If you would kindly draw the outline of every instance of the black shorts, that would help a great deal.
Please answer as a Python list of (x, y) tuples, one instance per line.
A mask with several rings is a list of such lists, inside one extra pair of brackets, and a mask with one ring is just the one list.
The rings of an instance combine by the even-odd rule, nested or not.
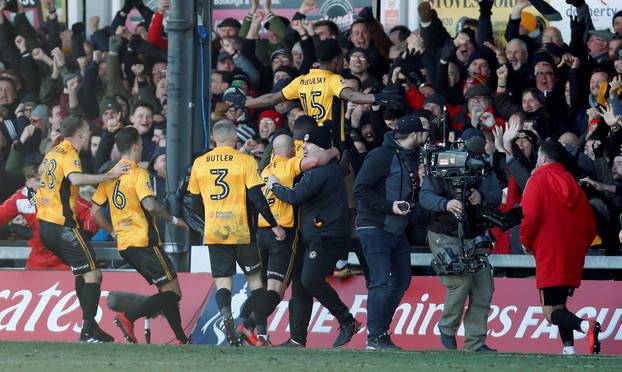
[(126, 262), (130, 264), (135, 269), (150, 283), (159, 287), (172, 281), (178, 276), (168, 256), (161, 247), (155, 246), (150, 247), (128, 247), (127, 249), (120, 251), (120, 254)]
[(292, 228), (285, 228), (286, 238), (282, 241), (277, 240), (271, 228), (259, 228), (257, 231), (257, 243), (266, 278), (280, 281), (284, 283), (289, 283), (293, 264), (293, 260), (295, 255), (298, 236), (297, 230)]
[(43, 245), (59, 258), (61, 262), (71, 267), (73, 275), (81, 275), (98, 269), (96, 258), (94, 251), (88, 240), (84, 239), (83, 235), (78, 228), (72, 228), (45, 221), (39, 220), (39, 233)]
[(575, 288), (564, 286), (560, 286), (556, 287), (548, 287), (540, 289), (540, 300), (542, 306), (548, 306), (565, 305), (568, 297), (570, 297), (573, 295)]
[(211, 244), (208, 246), (209, 252), (210, 262), (212, 277), (216, 278), (227, 277), (232, 277), (236, 272), (236, 261), (242, 270), (246, 275), (258, 273), (262, 269), (261, 260), (257, 249), (254, 244)]

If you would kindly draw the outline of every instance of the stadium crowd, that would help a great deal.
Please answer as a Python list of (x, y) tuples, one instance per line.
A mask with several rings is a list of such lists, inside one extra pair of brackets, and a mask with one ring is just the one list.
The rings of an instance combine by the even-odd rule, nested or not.
[[(519, 206), (527, 183), (536, 166), (539, 145), (547, 140), (561, 143), (572, 161), (565, 165), (585, 191), (596, 219), (598, 238), (591, 246), (607, 255), (620, 254), (620, 215), (622, 204), (622, 10), (612, 18), (612, 29), (594, 29), (585, 0), (566, 0), (575, 7), (578, 15), (570, 20), (571, 38), (565, 41), (559, 29), (541, 25), (534, 14), (522, 10), (530, 5), (529, 0), (518, 0), (508, 19), (504, 43), (492, 37), (493, 0), (480, 0), (479, 19), (466, 19), (455, 37), (450, 36), (428, 1), (418, 5), (419, 26), (415, 31), (400, 25), (387, 32), (368, 7), (363, 9), (347, 31), (328, 20), (309, 21), (305, 15), (314, 9), (314, 1), (304, 1), (291, 20), (274, 13), (268, 0), (260, 9), (258, 0), (251, 0), (251, 9), (242, 22), (228, 17), (217, 25), (206, 57), (212, 58), (210, 126), (227, 120), (236, 126), (237, 149), (254, 157), (261, 171), (270, 163), (275, 137), (294, 132), (294, 122), (305, 115), (304, 105), (297, 100), (286, 100), (266, 109), (247, 108), (222, 99), (226, 91), (234, 86), (250, 98), (283, 91), (292, 80), (318, 67), (318, 56), (326, 53), (317, 47), (330, 38), (336, 40), (344, 55), (343, 84), (356, 92), (403, 97), (392, 102), (345, 103), (343, 127), (346, 138), (340, 139), (339, 148), (348, 151), (352, 174), (346, 178), (348, 204), (353, 214), (362, 198), (354, 192), (355, 178), (364, 165), (366, 154), (381, 146), (394, 130), (420, 133), (412, 148), (414, 188), (410, 200), (416, 202), (423, 179), (422, 151), (425, 143), (436, 144), (477, 136), (485, 140), (484, 153), (490, 156), (499, 188), (504, 190), (499, 209), (505, 212)], [(13, 22), (3, 15), (5, 10), (0, 4), (0, 174), (0, 222), (5, 224), (21, 213), (27, 226), (34, 225), (34, 195), (38, 187), (36, 170), (47, 151), (61, 142), (60, 123), (69, 115), (84, 117), (89, 122), (91, 135), (79, 155), (85, 173), (105, 173), (122, 157), (115, 145), (115, 135), (122, 127), (134, 126), (142, 139), (141, 165), (149, 171), (151, 183), (159, 201), (166, 200), (167, 39), (164, 24), (169, 0), (161, 0), (155, 13), (140, 0), (127, 0), (110, 25), (100, 25), (97, 16), (61, 32), (53, 1), (44, 1), (49, 14), (40, 29), (32, 28), (19, 2)], [(404, 230), (410, 244), (423, 246), (431, 214), (417, 203), (410, 208)], [(96, 228), (88, 211), (94, 187), (81, 187), (81, 226), (92, 240), (112, 240), (104, 230)], [(494, 254), (523, 254), (518, 226), (506, 233), (494, 228)], [(31, 245), (38, 257), (29, 268), (62, 266), (34, 235)], [(135, 7), (144, 19), (131, 34), (125, 27), (127, 16)], [(342, 260), (336, 268), (338, 274), (347, 268)], [(20, 235), (18, 228), (4, 234)]]

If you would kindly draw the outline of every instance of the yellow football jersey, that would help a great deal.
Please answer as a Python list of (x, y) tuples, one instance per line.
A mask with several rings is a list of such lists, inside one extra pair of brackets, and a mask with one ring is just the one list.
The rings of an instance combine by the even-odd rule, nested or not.
[(217, 147), (195, 160), (192, 167), (188, 190), (192, 194), (202, 196), (205, 212), (205, 229), (204, 244), (250, 244), (250, 233), (248, 219), (246, 190), (264, 184), (260, 177), (256, 160), (251, 156), (242, 153), (230, 147)]
[(148, 171), (139, 167), (136, 162), (128, 160), (120, 160), (123, 162), (127, 162), (133, 165), (129, 172), (117, 179), (100, 183), (92, 198), (92, 202), (103, 207), (107, 202), (110, 206), (110, 213), (114, 231), (117, 236), (117, 246), (120, 251), (130, 247), (153, 247), (161, 243), (154, 217), (144, 210), (141, 203), (146, 197), (156, 197), (150, 182)]
[[(261, 175), (263, 180), (267, 182), (269, 176), (273, 174), (277, 177), (282, 185), (290, 188), (293, 187), (295, 178), (302, 173), (301, 165), (302, 157), (287, 158), (279, 156), (273, 156), (271, 162), (263, 171)], [(294, 207), (280, 200), (274, 196), (271, 190), (264, 186), (263, 190), (273, 215), (277, 221), (279, 226), (286, 227), (294, 227)], [(260, 214), (259, 219), (258, 227), (270, 227), (270, 225)]]
[(68, 178), (71, 173), (82, 173), (80, 159), (77, 151), (68, 140), (64, 140), (58, 145), (49, 151), (46, 155), (39, 169), (40, 179), (40, 187), (36, 196), (37, 218), (44, 221), (73, 228), (78, 226), (75, 216), (75, 210), (78, 193), (78, 188), (70, 183)]
[(311, 69), (309, 73), (298, 77), (288, 84), (281, 92), (284, 98), (291, 100), (299, 99), (306, 114), (313, 117), (321, 127), (326, 120), (332, 120), (334, 126), (332, 131), (338, 131), (342, 142), (345, 141), (344, 114), (344, 104), (340, 97), (341, 92), (345, 87), (343, 83), (344, 77), (326, 70), (315, 69)]
[(300, 157), (301, 159), (304, 155), (304, 152), (302, 146), (304, 142), (303, 140), (294, 140), (295, 150), (295, 157)]

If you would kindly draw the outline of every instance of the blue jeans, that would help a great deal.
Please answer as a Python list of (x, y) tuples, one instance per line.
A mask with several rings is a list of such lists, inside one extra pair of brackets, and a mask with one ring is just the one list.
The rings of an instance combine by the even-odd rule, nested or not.
[(357, 234), (360, 240), (369, 268), (367, 311), (369, 337), (376, 337), (388, 331), (391, 322), (395, 311), (399, 305), (405, 291), (410, 285), (412, 273), (410, 259), (410, 246), (405, 234), (393, 235), (379, 228), (371, 227), (357, 228)]

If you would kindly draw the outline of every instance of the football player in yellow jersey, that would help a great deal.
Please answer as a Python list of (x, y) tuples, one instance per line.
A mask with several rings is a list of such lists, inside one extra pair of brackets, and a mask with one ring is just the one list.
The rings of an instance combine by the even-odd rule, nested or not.
[(251, 293), (247, 301), (247, 306), (260, 317), (266, 316), (266, 291), (262, 284), (261, 273), (262, 267), (258, 250), (251, 245), (250, 225), (251, 217), (246, 206), (249, 200), (266, 220), (279, 241), (285, 239), (285, 231), (277, 223), (261, 190), (264, 183), (259, 174), (256, 161), (253, 157), (236, 150), (235, 146), (237, 134), (235, 125), (230, 120), (222, 120), (215, 123), (212, 129), (213, 138), (217, 147), (196, 159), (193, 164), (188, 187), (188, 192), (203, 199), (205, 215), (204, 244), (208, 245), (212, 275), (217, 289), (216, 301), (224, 321), (228, 342), (236, 347), (242, 344), (236, 329), (231, 311), (231, 298), (232, 278), (235, 273), (236, 261), (245, 273)]
[[(129, 164), (131, 168), (128, 173), (115, 180), (100, 183), (92, 199), (92, 215), (96, 223), (115, 238), (120, 255), (150, 283), (157, 286), (159, 292), (129, 311), (118, 314), (115, 318), (115, 324), (120, 328), (129, 343), (138, 343), (134, 333), (134, 322), (141, 317), (149, 317), (162, 311), (176, 337), (178, 343), (189, 343), (182, 326), (178, 303), (181, 298), (181, 291), (175, 270), (169, 258), (162, 248), (159, 234), (155, 222), (155, 217), (160, 217), (179, 227), (188, 228), (183, 220), (172, 215), (156, 201), (154, 192), (150, 184), (148, 171), (138, 166), (143, 148), (139, 132), (133, 127), (125, 127), (115, 134), (115, 143), (121, 155), (120, 162)], [(103, 215), (102, 209), (107, 203), (110, 207), (112, 226)]]
[(387, 104), (391, 101), (404, 100), (401, 96), (387, 93), (367, 94), (357, 92), (344, 85), (344, 79), (340, 74), (343, 68), (344, 55), (336, 39), (327, 39), (320, 42), (315, 51), (320, 62), (320, 69), (311, 69), (309, 73), (296, 78), (287, 86), (278, 92), (266, 94), (256, 98), (247, 99), (239, 89), (235, 88), (228, 89), (223, 96), (223, 100), (230, 102), (235, 106), (248, 108), (271, 107), (286, 100), (300, 100), (306, 114), (313, 117), (321, 127), (327, 119), (333, 121), (333, 140), (337, 143), (342, 143), (346, 141), (346, 137), (344, 124), (345, 104), (342, 100), (349, 101), (359, 104)]
[(75, 277), (76, 293), (82, 309), (84, 321), (79, 341), (92, 343), (113, 341), (112, 337), (101, 330), (95, 320), (100, 297), (101, 272), (98, 268), (93, 248), (81, 233), (76, 222), (75, 207), (78, 193), (77, 185), (93, 185), (104, 181), (116, 179), (127, 172), (130, 168), (129, 164), (117, 164), (109, 173), (97, 175), (85, 174), (82, 171), (78, 150), (84, 147), (90, 136), (90, 130), (87, 122), (78, 117), (70, 116), (61, 121), (61, 134), (65, 139), (47, 153), (40, 167), (40, 187), (36, 195), (37, 213), (42, 243), (65, 264), (70, 266)]

